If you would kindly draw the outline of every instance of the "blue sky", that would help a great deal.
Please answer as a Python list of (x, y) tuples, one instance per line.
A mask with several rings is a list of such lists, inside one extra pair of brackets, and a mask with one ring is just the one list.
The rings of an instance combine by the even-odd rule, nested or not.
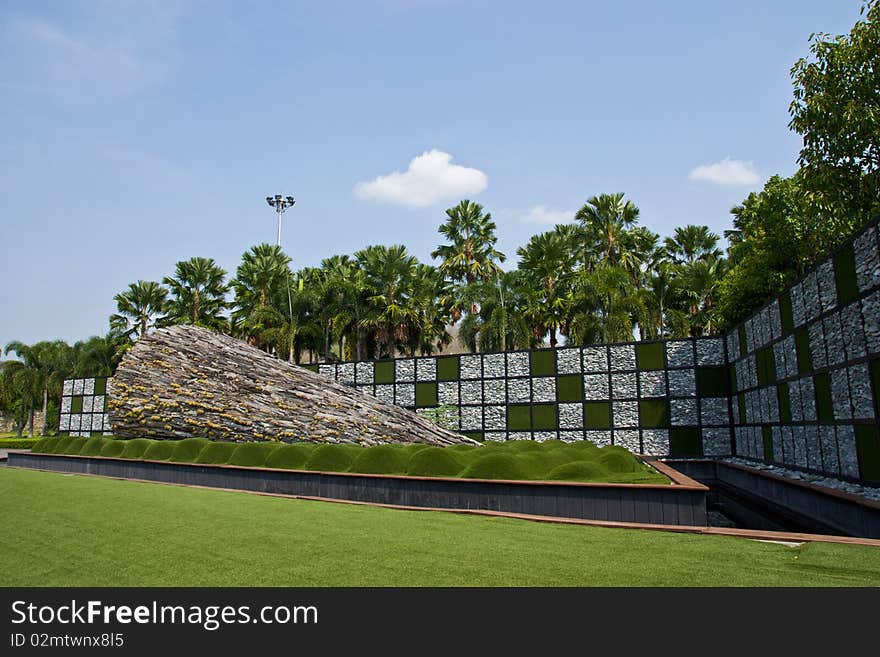
[(106, 332), (115, 294), (137, 279), (162, 280), (182, 258), (211, 256), (231, 274), (250, 245), (275, 241), (276, 218), (263, 198), (276, 192), (296, 196), (296, 206), (285, 215), (283, 245), (297, 268), (372, 244), (403, 243), (424, 262), (437, 244), (445, 209), (466, 196), (484, 205), (498, 224), (499, 246), (514, 267), (516, 248), (599, 193), (623, 192), (641, 208), (641, 223), (663, 235), (686, 223), (706, 224), (719, 233), (730, 226), (729, 209), (774, 174), (793, 174), (801, 140), (787, 129), (791, 65), (807, 52), (811, 32), (846, 33), (859, 17), (859, 0), (505, 2), (424, 0), (370, 0), (343, 2), (161, 2), (5, 0), (0, 6), (0, 245), (0, 343), (61, 338), (71, 341)]

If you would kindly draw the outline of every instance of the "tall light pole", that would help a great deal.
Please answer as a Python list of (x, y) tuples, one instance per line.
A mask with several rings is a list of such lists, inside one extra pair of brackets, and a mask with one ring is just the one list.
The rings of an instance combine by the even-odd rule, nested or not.
[[(266, 196), (266, 202), (276, 210), (278, 218), (277, 246), (280, 250), (281, 244), (281, 234), (282, 214), (296, 203), (292, 196), (283, 197), (280, 193), (274, 196)], [(287, 270), (287, 288), (289, 308), (289, 318), (291, 329), (293, 325), (292, 299), (290, 290), (289, 268)], [(294, 363), (293, 334), (291, 330), (289, 350), (288, 362)]]
[(292, 207), (296, 202), (292, 196), (283, 197), (280, 193), (274, 196), (267, 196), (266, 200), (269, 205), (275, 208), (278, 216), (278, 223), (277, 246), (281, 247), (281, 233), (282, 215), (288, 207)]

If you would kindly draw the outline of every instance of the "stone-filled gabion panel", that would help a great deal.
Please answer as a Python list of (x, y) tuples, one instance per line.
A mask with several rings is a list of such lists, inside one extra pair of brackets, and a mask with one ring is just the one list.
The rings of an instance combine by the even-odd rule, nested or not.
[(507, 353), (507, 377), (526, 377), (530, 375), (529, 354), (524, 352)]
[(410, 382), (415, 381), (415, 359), (403, 359), (395, 361), (395, 382)]
[(611, 379), (612, 383), (612, 395), (613, 399), (628, 399), (637, 397), (637, 377), (635, 373), (620, 373), (613, 375)]
[(613, 404), (613, 420), (615, 428), (619, 427), (624, 428), (634, 428), (638, 427), (638, 402), (630, 401), (615, 401)]
[(696, 389), (695, 372), (692, 368), (683, 370), (670, 370), (668, 374), (669, 378), (669, 394), (674, 397), (696, 396)]
[(417, 380), (421, 382), (428, 382), (436, 380), (436, 360), (433, 358), (418, 358), (416, 361), (416, 372)]
[(482, 381), (476, 380), (462, 380), (460, 383), (460, 395), (462, 404), (483, 404), (483, 390)]
[(559, 406), (559, 427), (564, 430), (577, 429), (583, 429), (584, 425), (583, 406), (581, 403), (561, 403)]
[(669, 435), (667, 430), (653, 429), (647, 429), (642, 431), (642, 440), (644, 448), (644, 453), (648, 455), (659, 456), (663, 456), (669, 453)]
[(461, 431), (481, 431), (483, 428), (483, 406), (461, 406)]
[(581, 359), (581, 350), (578, 348), (566, 348), (557, 350), (557, 370), (559, 374), (579, 374), (582, 372)]
[(450, 382), (438, 382), (438, 403), (442, 405), (459, 405), (460, 401), (459, 394), (459, 385), (458, 381), (452, 381)]
[(502, 379), (486, 379), (483, 383), (483, 398), (485, 403), (490, 404), (505, 404), (507, 400), (506, 380)]
[(725, 362), (723, 339), (719, 338), (703, 338), (696, 341), (697, 361), (697, 365), (723, 365)]
[(622, 345), (612, 345), (610, 348), (610, 363), (612, 371), (632, 370), (636, 370), (635, 349), (633, 344), (624, 344)]
[(587, 400), (602, 400), (609, 399), (609, 378), (608, 374), (585, 374), (583, 378), (584, 382), (584, 398)]
[(355, 382), (355, 368), (354, 363), (340, 363), (337, 368), (337, 380), (341, 383), (347, 385), (353, 385)]
[(612, 444), (612, 432), (605, 430), (586, 430), (584, 433), (584, 438), (599, 447), (603, 447)]
[(643, 371), (639, 373), (639, 389), (640, 397), (644, 398), (665, 397), (667, 393), (665, 372), (662, 370), (653, 370), (649, 371)]
[(641, 453), (641, 448), (639, 435), (639, 431), (635, 429), (616, 429), (614, 432), (614, 444), (625, 448), (634, 453)]
[(502, 378), (506, 376), (505, 355), (501, 353), (496, 354), (488, 354), (483, 357), (483, 374), (484, 378)]
[(397, 405), (410, 407), (415, 405), (415, 385), (411, 383), (399, 383), (395, 385), (395, 402)]
[(508, 379), (507, 385), (508, 403), (528, 403), (531, 399), (531, 379)]
[(536, 377), (532, 379), (532, 401), (537, 402), (551, 402), (556, 401), (556, 379), (553, 377)]
[(372, 384), (374, 381), (374, 363), (363, 361), (356, 364), (356, 380), (358, 384)]
[(484, 407), (484, 421), (486, 430), (506, 430), (506, 410), (505, 406), (487, 406)]
[(680, 426), (695, 426), (699, 424), (698, 413), (698, 401), (695, 399), (671, 399), (670, 404), (671, 425)]
[(482, 358), (478, 355), (464, 355), (460, 357), (460, 375), (461, 379), (478, 379), (482, 378)]
[(695, 363), (693, 343), (689, 340), (670, 340), (666, 345), (667, 363), (670, 368), (689, 367), (693, 367)]
[(592, 346), (590, 347), (584, 347), (582, 351), (584, 372), (607, 372), (609, 369), (608, 354), (608, 348), (605, 346)]

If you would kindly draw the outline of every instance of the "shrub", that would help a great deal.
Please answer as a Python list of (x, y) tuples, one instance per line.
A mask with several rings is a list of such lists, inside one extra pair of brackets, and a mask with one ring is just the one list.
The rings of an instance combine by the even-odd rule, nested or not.
[(100, 455), (106, 441), (100, 437), (92, 437), (87, 440), (78, 453), (84, 456), (95, 456)]
[(188, 438), (179, 441), (175, 441), (173, 451), (169, 460), (173, 462), (177, 462), (190, 463), (194, 462), (201, 452), (211, 441), (204, 438)]
[(512, 454), (492, 453), (480, 457), (474, 460), (461, 474), (463, 478), (486, 479), (498, 479), (519, 480), (528, 479), (528, 472), (520, 460)]
[(502, 447), (509, 452), (513, 453), (531, 451), (538, 451), (543, 449), (543, 444), (541, 443), (530, 440), (510, 440), (503, 443), (500, 443)]
[(314, 450), (318, 446), (313, 443), (297, 443), (293, 444), (283, 444), (269, 454), (266, 460), (266, 467), (272, 468), (295, 469), (305, 469), (305, 465)]
[(73, 437), (67, 445), (63, 447), (63, 451), (56, 452), (56, 453), (68, 455), (78, 455), (88, 439), (83, 437)]
[(411, 456), (398, 446), (386, 445), (380, 445), (364, 449), (354, 460), (350, 468), (350, 472), (377, 474), (405, 474)]
[(609, 473), (601, 464), (591, 461), (573, 461), (553, 468), (547, 475), (547, 480), (572, 481), (581, 481), (585, 482), (594, 481), (599, 481), (607, 479)]
[(458, 476), (464, 467), (464, 461), (463, 456), (445, 448), (432, 446), (419, 451), (410, 458), (407, 468), (406, 474), (413, 476), (427, 476), (450, 477)]
[(450, 446), (444, 448), (455, 452), (468, 452), (479, 448), (478, 446), (465, 444), (458, 444)]
[(627, 450), (623, 448), (615, 446), (606, 446), (600, 450), (596, 460), (606, 468), (608, 472), (613, 473), (638, 472), (643, 469), (641, 463)]
[[(322, 444), (315, 448), (305, 465), (306, 470), (333, 472), (344, 472), (348, 471), (358, 452), (352, 450), (352, 446), (348, 446), (335, 444)], [(360, 450), (361, 448), (354, 446), (354, 450)]]
[(121, 457), (126, 445), (127, 441), (122, 440), (106, 439), (99, 456), (106, 457)]
[(120, 454), (121, 458), (130, 459), (141, 459), (144, 453), (153, 441), (148, 439), (140, 438), (123, 441), (125, 443), (123, 450)]
[(572, 456), (568, 454), (564, 450), (551, 448), (542, 450), (528, 450), (515, 455), (518, 461), (527, 474), (529, 479), (544, 479), (550, 471), (559, 466), (572, 461)]
[(162, 440), (154, 440), (145, 450), (142, 458), (146, 460), (165, 461), (169, 460), (174, 450), (174, 441)]
[(0, 439), (0, 449), (29, 449), (33, 452), (36, 445), (46, 440), (45, 438), (7, 438), (3, 439)]
[(411, 457), (415, 454), (427, 448), (432, 446), (427, 444), (421, 443), (411, 443), (409, 444), (401, 445), (399, 448)]
[(280, 447), (278, 443), (260, 442), (251, 442), (240, 444), (232, 453), (228, 461), (229, 464), (234, 465), (253, 467), (264, 467), (270, 454)]
[(199, 454), (197, 458), (192, 462), (203, 464), (227, 464), (233, 452), (239, 445), (238, 443), (226, 442), (210, 442)]
[(57, 443), (59, 439), (57, 438), (44, 438), (39, 440), (31, 447), (31, 451), (37, 453), (52, 453), (51, 451)]

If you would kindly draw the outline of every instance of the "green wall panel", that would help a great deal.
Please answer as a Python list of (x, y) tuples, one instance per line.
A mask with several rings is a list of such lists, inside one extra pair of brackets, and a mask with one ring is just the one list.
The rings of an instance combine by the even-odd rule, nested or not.
[(777, 391), (779, 410), (779, 414), (781, 422), (790, 422), (792, 418), (791, 413), (790, 395), (788, 386), (786, 383), (782, 383), (777, 387)]
[(528, 404), (515, 404), (507, 406), (507, 427), (509, 431), (529, 431), (531, 428), (531, 406)]
[(674, 457), (701, 456), (702, 454), (700, 429), (695, 428), (672, 428), (669, 433), (670, 437), (670, 455)]
[(790, 291), (787, 290), (780, 295), (779, 300), (781, 326), (784, 337), (790, 334), (794, 331), (794, 325), (792, 308), (790, 295)]
[(459, 379), (459, 360), (458, 356), (446, 356), (437, 358), (437, 364), (436, 368), (438, 381), (454, 381)]
[(585, 419), (585, 428), (590, 429), (607, 429), (611, 428), (611, 403), (600, 401), (589, 401), (584, 403)]
[(575, 402), (583, 400), (583, 377), (579, 374), (575, 375), (562, 375), (557, 378), (557, 400), (560, 402)]
[(538, 404), (532, 406), (532, 413), (533, 429), (536, 431), (555, 431), (557, 428), (557, 408), (556, 404)]
[(422, 382), (416, 384), (415, 394), (416, 406), (423, 407), (438, 405), (437, 384), (433, 382)]
[(774, 458), (773, 451), (772, 432), (771, 427), (764, 425), (762, 428), (763, 446), (764, 460), (773, 462)]
[(829, 423), (834, 421), (833, 405), (831, 392), (830, 377), (826, 371), (815, 375), (813, 378), (816, 397), (816, 403), (817, 417), (819, 422)]
[(696, 369), (696, 387), (698, 396), (723, 396), (728, 394), (727, 378), (728, 378), (726, 366), (703, 366)]
[(82, 413), (83, 407), (83, 395), (76, 395), (71, 398), (71, 413), (73, 414)]
[(658, 342), (650, 343), (636, 343), (636, 352), (637, 368), (640, 370), (646, 370), (663, 369), (665, 366), (665, 360), (664, 356), (665, 350), (664, 343)]
[(377, 361), (374, 366), (374, 383), (379, 384), (394, 383), (395, 379), (395, 370), (393, 361)]
[(812, 359), (809, 342), (809, 336), (806, 328), (802, 328), (795, 333), (795, 338), (796, 354), (798, 370), (799, 374), (809, 374), (812, 370)]
[(530, 352), (530, 372), (532, 376), (554, 376), (556, 373), (555, 350), (539, 350)]
[(855, 299), (858, 295), (858, 291), (854, 253), (851, 244), (848, 244), (837, 253), (834, 258), (834, 267), (837, 290), (838, 301), (840, 305), (844, 305)]
[[(103, 377), (95, 378), (94, 389), (94, 395), (103, 395), (106, 393), (106, 389), (107, 379)], [(314, 367), (317, 369), (317, 366)]]
[(878, 431), (876, 425), (855, 425), (856, 441), (859, 465), (861, 478), (867, 481), (880, 482), (880, 436), (878, 436)]
[(641, 400), (639, 403), (640, 425), (646, 428), (666, 428), (669, 423), (669, 402), (666, 400)]

